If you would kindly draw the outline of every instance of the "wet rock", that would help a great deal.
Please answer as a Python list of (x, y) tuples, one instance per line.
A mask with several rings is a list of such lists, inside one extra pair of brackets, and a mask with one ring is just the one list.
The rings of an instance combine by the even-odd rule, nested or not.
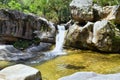
[(23, 60), (21, 61), (29, 59), (30, 58), (34, 57), (34, 55), (30, 53), (26, 53), (19, 50), (15, 48), (11, 45), (0, 45), (0, 60), (4, 60), (13, 61), (19, 61)]
[(79, 22), (80, 23), (84, 23), (86, 21), (93, 21), (94, 16), (93, 15), (93, 7), (92, 9), (93, 1), (91, 0), (73, 0), (70, 4), (71, 11), (72, 17), (74, 20)]
[(42, 80), (41, 77), (40, 71), (39, 71), (36, 69), (22, 64), (19, 64), (12, 66), (4, 68), (4, 69), (0, 71), (0, 80)]
[(37, 35), (35, 36), (39, 38), (41, 42), (51, 43), (55, 43), (55, 33), (53, 34), (50, 32), (46, 32), (38, 31), (33, 32)]
[(66, 76), (62, 78), (58, 79), (61, 80), (120, 80), (120, 73), (112, 74), (106, 74), (106, 75), (94, 73), (95, 72), (79, 72), (72, 74), (73, 75)]
[(52, 44), (48, 43), (44, 43), (42, 42), (37, 46), (33, 46), (29, 48), (28, 47), (25, 51), (29, 53), (34, 53), (44, 51), (49, 50)]

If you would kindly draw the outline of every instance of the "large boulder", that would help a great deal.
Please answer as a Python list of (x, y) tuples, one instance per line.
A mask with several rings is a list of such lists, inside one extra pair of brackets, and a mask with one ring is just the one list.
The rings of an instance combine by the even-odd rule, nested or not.
[(106, 75), (94, 73), (95, 72), (79, 72), (75, 73), (71, 75), (60, 78), (59, 80), (120, 80), (120, 73), (112, 74), (106, 74)]
[(120, 43), (120, 33), (119, 29), (117, 29), (115, 25), (114, 25), (108, 21), (106, 20), (102, 20), (104, 21), (98, 21), (94, 24), (93, 33), (93, 37), (92, 42), (97, 49), (101, 51), (110, 52), (119, 52), (120, 51), (120, 47), (118, 46)]
[(77, 24), (73, 24), (75, 25), (70, 26), (67, 32), (65, 39), (65, 45), (68, 46), (77, 48), (86, 49), (91, 48), (92, 49), (91, 45), (92, 47), (91, 43), (92, 45), (93, 31), (93, 25), (95, 25), (91, 22), (89, 22), (84, 26), (80, 26)]
[(120, 5), (110, 6), (106, 6), (102, 7), (97, 5), (98, 4), (94, 4), (93, 8), (94, 16), (94, 21), (101, 20), (105, 19), (103, 20), (109, 20), (113, 21), (117, 24), (120, 24)]
[(60, 78), (59, 80), (87, 80), (89, 78), (97, 76), (99, 74), (97, 74), (93, 72), (77, 72), (71, 75)]
[(0, 43), (10, 42), (17, 41), (17, 40), (22, 38), (23, 39), (31, 40), (32, 39), (35, 37), (33, 33), (35, 30), (42, 31), (55, 31), (55, 28), (51, 22), (47, 21), (45, 18), (39, 17), (33, 14), (27, 14), (14, 10), (9, 10), (4, 9), (0, 10)]
[(70, 27), (69, 28), (67, 34), (66, 33), (65, 44), (66, 46), (71, 47), (83, 49), (87, 49), (98, 50), (104, 52), (120, 52), (120, 46), (119, 48), (120, 42), (120, 32), (118, 28), (110, 22), (106, 20), (101, 20), (103, 21), (98, 21), (94, 23), (96, 24), (89, 22), (84, 26), (81, 26), (77, 24), (75, 24)]
[(92, 9), (93, 1), (91, 0), (73, 0), (70, 4), (71, 11), (72, 17), (73, 19), (81, 23), (82, 23), (86, 21), (93, 21), (94, 16), (93, 15), (93, 7)]
[(41, 75), (40, 71), (39, 71), (36, 69), (22, 64), (19, 64), (5, 68), (4, 69), (0, 71), (0, 80), (43, 80), (41, 79)]

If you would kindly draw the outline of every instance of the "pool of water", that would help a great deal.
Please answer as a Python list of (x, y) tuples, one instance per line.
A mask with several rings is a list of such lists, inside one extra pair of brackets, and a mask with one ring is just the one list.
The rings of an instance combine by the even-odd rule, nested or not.
[[(118, 53), (111, 53), (113, 54), (107, 53), (100, 53), (91, 51), (75, 50), (71, 49), (73, 50), (66, 50), (67, 55), (59, 56), (56, 57), (52, 59), (46, 61), (40, 62), (39, 60), (38, 63), (26, 64), (25, 62), (25, 64), (33, 67), (39, 70), (42, 74), (42, 76), (43, 80), (56, 80), (61, 77), (72, 74), (73, 73), (80, 71), (92, 71), (98, 73), (107, 74), (112, 73), (116, 73), (120, 72), (120, 54)], [(0, 61), (0, 68), (7, 67), (5, 66), (13, 65), (13, 63), (6, 61)], [(34, 61), (35, 62), (38, 62), (36, 61), (35, 61), (35, 58)], [(39, 59), (36, 59), (37, 60)]]
[(39, 64), (34, 65), (33, 67), (34, 67), (40, 70), (42, 74), (43, 80), (56, 80), (61, 77), (72, 74), (72, 73), (80, 71), (93, 71), (93, 72), (105, 74), (114, 73), (120, 72), (120, 54), (116, 53), (112, 54), (105, 53), (101, 53), (90, 51), (74, 50), (69, 50), (65, 52), (69, 53), (67, 54), (69, 55), (60, 56), (45, 62), (39, 65)]

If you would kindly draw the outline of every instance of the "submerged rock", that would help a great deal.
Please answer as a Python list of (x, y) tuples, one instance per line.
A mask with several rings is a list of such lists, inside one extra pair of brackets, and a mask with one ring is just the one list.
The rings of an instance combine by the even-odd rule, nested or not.
[(61, 80), (120, 80), (120, 73), (114, 74), (106, 74), (108, 75), (99, 74), (92, 72), (78, 72), (71, 75), (67, 76), (66, 76), (62, 78), (58, 79)]
[(4, 69), (0, 71), (0, 80), (43, 80), (41, 79), (41, 75), (40, 71), (39, 71), (36, 69), (22, 64), (18, 64), (13, 66), (12, 66), (4, 68)]
[(93, 1), (91, 0), (73, 0), (70, 4), (71, 11), (72, 17), (73, 19), (80, 22), (81, 23), (85, 22), (86, 21), (93, 21), (93, 16), (94, 18), (93, 13), (93, 7), (92, 9)]

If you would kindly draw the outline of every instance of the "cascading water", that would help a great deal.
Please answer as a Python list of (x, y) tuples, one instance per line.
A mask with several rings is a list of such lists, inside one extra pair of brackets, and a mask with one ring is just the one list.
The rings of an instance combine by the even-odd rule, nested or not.
[(59, 26), (58, 24), (58, 34), (56, 36), (56, 44), (54, 49), (53, 52), (61, 52), (63, 49), (63, 45), (65, 34), (65, 27), (63, 26)]
[(65, 35), (65, 27), (63, 25), (59, 25), (57, 26), (58, 30), (58, 34), (56, 36), (56, 43), (55, 47), (52, 51), (45, 53), (45, 55), (51, 57), (61, 55), (65, 55), (66, 54), (63, 50), (63, 46)]

